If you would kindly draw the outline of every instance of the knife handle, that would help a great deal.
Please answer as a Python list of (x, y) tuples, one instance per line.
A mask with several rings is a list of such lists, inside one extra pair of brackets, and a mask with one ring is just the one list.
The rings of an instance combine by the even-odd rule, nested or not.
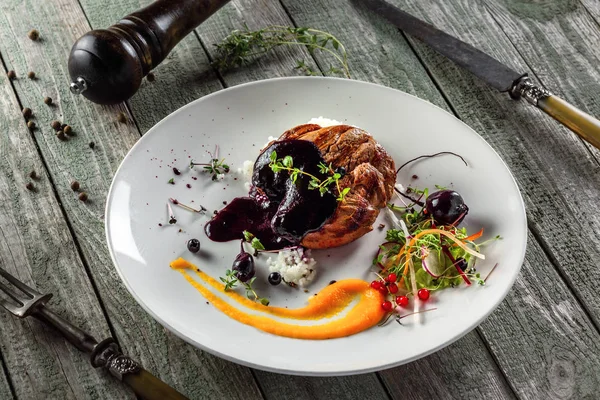
[(546, 113), (565, 126), (596, 147), (600, 149), (600, 121), (592, 116), (580, 110), (557, 96), (551, 95), (539, 100), (537, 106)]
[(134, 373), (130, 373), (123, 376), (123, 382), (127, 384), (141, 399), (146, 400), (190, 400), (162, 381), (160, 380), (144, 369), (141, 369)]
[(600, 149), (600, 121), (592, 116), (580, 110), (557, 96), (553, 95), (548, 91), (533, 84), (533, 82), (526, 76), (516, 82), (510, 92), (511, 97), (515, 99), (524, 98), (530, 103), (534, 105), (594, 146)]

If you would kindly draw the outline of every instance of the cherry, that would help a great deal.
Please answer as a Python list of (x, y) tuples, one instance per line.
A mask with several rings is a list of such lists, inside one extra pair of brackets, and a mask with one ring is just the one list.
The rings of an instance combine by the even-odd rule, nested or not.
[(435, 222), (441, 225), (458, 225), (467, 214), (469, 210), (461, 195), (455, 191), (451, 190), (442, 190), (433, 193), (428, 196), (426, 202), (426, 209), (428, 213), (433, 216)]
[(396, 282), (397, 280), (397, 274), (395, 273), (390, 273), (387, 277), (387, 281), (390, 282)]
[(392, 303), (389, 301), (385, 301), (382, 303), (382, 307), (384, 311), (388, 312), (392, 311), (393, 307)]
[(429, 299), (430, 295), (430, 291), (427, 289), (424, 288), (419, 290), (417, 294), (420, 300), (425, 301)]
[(398, 287), (396, 283), (391, 283), (388, 285), (388, 289), (391, 294), (394, 294), (398, 292)]
[(395, 300), (398, 305), (402, 307), (406, 307), (408, 305), (409, 301), (408, 297), (406, 296), (397, 296)]
[(249, 253), (245, 252), (240, 252), (237, 256), (233, 263), (232, 270), (236, 271), (236, 275), (237, 279), (241, 282), (246, 282), (250, 280), (255, 274), (254, 263), (253, 257)]

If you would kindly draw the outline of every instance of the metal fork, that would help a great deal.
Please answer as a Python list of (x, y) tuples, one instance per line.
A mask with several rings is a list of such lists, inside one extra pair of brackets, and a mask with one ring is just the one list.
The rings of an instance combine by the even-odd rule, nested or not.
[(62, 318), (47, 307), (46, 303), (52, 298), (52, 294), (43, 294), (31, 288), (0, 267), (0, 274), (11, 286), (0, 281), (0, 291), (7, 295), (13, 301), (0, 297), (0, 305), (17, 317), (22, 318), (31, 316), (54, 328), (63, 335), (66, 339), (80, 350), (90, 355), (90, 361), (93, 367), (97, 368), (101, 367), (108, 369), (110, 373), (130, 386), (137, 395), (144, 399), (151, 400), (183, 400), (187, 398), (142, 368), (137, 362), (122, 354), (113, 338), (108, 338), (98, 343), (94, 337)]

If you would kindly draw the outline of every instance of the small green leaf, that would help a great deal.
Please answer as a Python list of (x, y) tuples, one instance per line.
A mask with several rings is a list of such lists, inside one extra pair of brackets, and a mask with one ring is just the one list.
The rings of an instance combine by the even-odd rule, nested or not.
[(250, 242), (256, 237), (253, 234), (248, 231), (244, 230), (243, 233), (244, 240), (248, 242)]
[(293, 164), (293, 160), (291, 156), (290, 157), (289, 155), (284, 157), (282, 162), (284, 166), (288, 168), (292, 168)]
[(348, 194), (351, 188), (349, 187), (345, 188), (342, 191), (342, 193), (344, 196)]
[(333, 176), (333, 179), (338, 180), (341, 178), (341, 174), (337, 173), (336, 172)]
[(335, 39), (332, 39), (332, 44), (334, 49), (337, 50), (338, 50), (340, 42)]
[(272, 151), (270, 155), (270, 160), (272, 161), (276, 161), (277, 159), (277, 155), (276, 151)]
[(172, 179), (169, 179), (168, 183), (170, 184), (174, 184), (174, 178), (170, 178)]
[[(257, 250), (265, 250), (265, 248), (263, 244), (261, 243), (259, 239), (255, 237), (255, 238), (252, 239), (251, 244), (252, 247)], [(254, 277), (253, 279), (255, 279)]]

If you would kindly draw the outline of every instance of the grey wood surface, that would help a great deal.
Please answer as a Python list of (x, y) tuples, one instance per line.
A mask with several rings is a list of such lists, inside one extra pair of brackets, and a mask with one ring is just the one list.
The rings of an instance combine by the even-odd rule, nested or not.
[[(60, 314), (102, 339), (109, 336), (109, 329), (55, 195), (53, 186), (20, 111), (23, 105), (35, 109), (32, 121), (43, 122), (44, 107), (24, 99), (19, 102), (6, 75), (2, 74), (0, 81), (0, 194), (3, 200), (0, 212), (0, 266), (42, 292), (55, 294), (55, 300), (51, 302), (52, 308)], [(20, 398), (93, 398), (104, 392), (105, 396), (125, 398), (129, 397), (123, 387), (113, 384), (109, 376), (89, 368), (87, 360), (74, 347), (33, 319), (20, 320), (3, 311), (0, 315), (0, 350), (16, 395)], [(34, 182), (35, 189), (31, 192), (25, 187), (28, 182)], [(28, 176), (34, 170), (39, 177), (34, 180)], [(29, 82), (18, 82), (23, 86)], [(0, 26), (6, 26), (3, 20)]]
[[(600, 258), (599, 220), (600, 153), (534, 109), (498, 93), (361, 7), (347, 0), (234, 0), (181, 42), (157, 69), (155, 82), (144, 81), (139, 92), (124, 105), (100, 107), (68, 93), (66, 61), (73, 40), (91, 28), (105, 27), (150, 1), (59, 0), (33, 1), (5, 0), (0, 3), (0, 53), (4, 70), (14, 69), (20, 78), (12, 82), (0, 77), (0, 189), (5, 199), (0, 207), (0, 263), (27, 281), (56, 294), (53, 303), (59, 312), (98, 335), (114, 334), (124, 349), (154, 373), (192, 398), (266, 398), (270, 399), (361, 398), (596, 398), (600, 391), (599, 274), (593, 262)], [(419, 96), (453, 113), (471, 126), (497, 150), (514, 173), (526, 203), (530, 233), (529, 246), (522, 272), (508, 298), (481, 326), (453, 345), (416, 362), (375, 374), (336, 378), (293, 377), (253, 370), (217, 358), (183, 343), (146, 315), (125, 290), (115, 272), (104, 241), (103, 204), (113, 173), (127, 151), (152, 125), (185, 103), (221, 88), (265, 78), (298, 75), (297, 60), (305, 60), (315, 68), (327, 69), (331, 60), (317, 53), (314, 59), (300, 47), (279, 49), (243, 68), (217, 73), (210, 65), (216, 43), (246, 23), (253, 30), (272, 24), (307, 26), (329, 30), (347, 46), (352, 78), (383, 84)], [(545, 86), (587, 112), (599, 115), (600, 4), (597, 0), (528, 2), (520, 0), (389, 0), (401, 8), (478, 47), (515, 68), (530, 72)], [(0, 312), (0, 398), (123, 398), (129, 395), (117, 382), (87, 366), (85, 358), (35, 321), (20, 321)], [(54, 118), (72, 124), (77, 135), (66, 142), (56, 140), (48, 124)], [(22, 106), (32, 107), (39, 129), (30, 134), (18, 109)], [(41, 174), (35, 194), (24, 189), (29, 167)], [(76, 178), (91, 198), (82, 204), (68, 186)], [(31, 42), (25, 35), (32, 27), (40, 30), (43, 41)], [(126, 125), (115, 122), (117, 112), (125, 111), (130, 119)], [(49, 94), (57, 105), (49, 108), (41, 100)], [(36, 71), (37, 80), (24, 78), (28, 70)], [(79, 300), (75, 305), (66, 302), (71, 294)], [(86, 145), (92, 140), (97, 144), (93, 151)]]

